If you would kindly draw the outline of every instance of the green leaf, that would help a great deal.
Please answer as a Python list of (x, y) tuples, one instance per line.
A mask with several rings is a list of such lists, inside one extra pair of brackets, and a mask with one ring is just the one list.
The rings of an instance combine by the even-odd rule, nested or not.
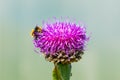
[(53, 71), (53, 80), (70, 80), (71, 72), (71, 64), (67, 64), (57, 63), (59, 64), (55, 64), (55, 67)]
[(52, 77), (53, 75), (53, 80), (62, 80), (60, 75), (57, 69), (57, 67), (55, 67), (53, 71)]

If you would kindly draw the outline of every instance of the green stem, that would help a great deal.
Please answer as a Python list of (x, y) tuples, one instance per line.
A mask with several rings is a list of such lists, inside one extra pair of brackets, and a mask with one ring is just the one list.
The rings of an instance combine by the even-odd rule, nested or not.
[(70, 80), (71, 72), (71, 64), (65, 64), (57, 63), (59, 64), (55, 64), (55, 67), (53, 71), (53, 80)]

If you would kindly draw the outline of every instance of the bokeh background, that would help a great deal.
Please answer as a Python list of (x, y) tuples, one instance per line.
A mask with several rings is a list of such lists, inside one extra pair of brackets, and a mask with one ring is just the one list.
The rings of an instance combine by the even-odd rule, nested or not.
[(44, 60), (44, 57), (39, 55), (34, 52), (34, 47), (32, 43), (32, 39), (29, 34), (31, 30), (32, 29), (37, 25), (35, 24), (41, 25), (42, 20), (46, 20), (49, 18), (56, 17), (58, 18), (62, 16), (62, 17), (66, 17), (67, 16), (72, 17), (79, 21), (79, 20), (84, 22), (85, 24), (86, 22), (88, 34), (90, 34), (91, 38), (89, 42), (85, 53), (83, 56), (82, 60), (77, 63), (73, 63), (72, 66), (72, 74), (71, 80), (120, 80), (120, 1), (118, 0), (0, 0), (0, 80), (52, 80), (52, 74), (53, 64), (48, 62)]

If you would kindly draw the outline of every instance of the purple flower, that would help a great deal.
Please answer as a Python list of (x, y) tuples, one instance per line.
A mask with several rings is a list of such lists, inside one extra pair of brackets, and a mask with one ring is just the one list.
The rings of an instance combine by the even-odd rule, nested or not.
[[(74, 55), (76, 59), (77, 52), (78, 54), (79, 52), (79, 57), (81, 52), (83, 55), (84, 48), (85, 50), (86, 42), (87, 42), (89, 38), (86, 35), (86, 30), (85, 26), (81, 25), (79, 25), (70, 21), (64, 21), (60, 20), (62, 21), (58, 21), (48, 22), (44, 23), (42, 27), (42, 31), (40, 32), (36, 31), (34, 34), (38, 36), (35, 36), (34, 41), (33, 39), (35, 47), (40, 49), (40, 53), (41, 52), (46, 55), (46, 58), (48, 58), (48, 56), (52, 58), (52, 57), (56, 57), (60, 56), (61, 51), (63, 55), (64, 52), (64, 56), (67, 56), (67, 60), (70, 61), (70, 57)], [(61, 62), (60, 60), (59, 62)]]

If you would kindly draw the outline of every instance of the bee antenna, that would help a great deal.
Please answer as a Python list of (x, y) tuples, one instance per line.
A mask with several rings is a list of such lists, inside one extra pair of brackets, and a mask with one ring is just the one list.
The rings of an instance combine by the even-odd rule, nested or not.
[(36, 27), (39, 27), (37, 23)]

